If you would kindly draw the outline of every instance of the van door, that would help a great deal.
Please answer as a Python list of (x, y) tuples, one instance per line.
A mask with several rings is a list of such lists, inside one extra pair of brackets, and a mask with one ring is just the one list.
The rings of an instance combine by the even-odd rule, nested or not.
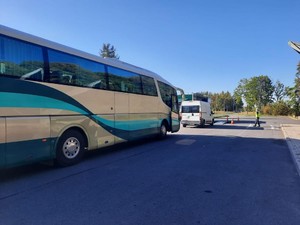
[(191, 106), (191, 120), (194, 121), (199, 121), (200, 123), (200, 117), (201, 107), (198, 105), (193, 105), (195, 106)]
[(211, 109), (209, 104), (202, 104), (202, 116), (206, 123), (210, 123), (212, 122), (212, 118), (213, 118), (211, 113)]
[(183, 106), (182, 109), (183, 119), (188, 120), (186, 121), (191, 121), (195, 122), (199, 121), (200, 109), (199, 105), (190, 105), (188, 106)]

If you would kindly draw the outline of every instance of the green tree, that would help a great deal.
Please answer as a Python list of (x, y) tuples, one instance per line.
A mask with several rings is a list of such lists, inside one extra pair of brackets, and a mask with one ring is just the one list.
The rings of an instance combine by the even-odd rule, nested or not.
[(290, 111), (293, 115), (297, 117), (298, 115), (299, 117), (299, 110), (300, 112), (299, 103), (299, 92), (297, 88), (296, 83), (294, 87), (291, 87), (287, 88), (287, 95), (289, 96), (289, 100), (288, 103), (290, 107)]
[(283, 100), (283, 99), (286, 95), (285, 87), (284, 84), (279, 81), (276, 81), (275, 85), (274, 86), (274, 96), (275, 102), (277, 102)]
[(235, 95), (243, 98), (247, 104), (247, 110), (254, 110), (254, 107), (261, 108), (261, 106), (264, 106), (272, 102), (272, 98), (274, 90), (274, 87), (271, 80), (268, 76), (262, 75), (258, 76), (256, 76), (249, 79), (241, 79), (238, 86), (235, 90)]
[[(300, 61), (297, 66), (297, 71), (296, 75), (297, 77), (297, 74), (299, 79), (300, 71)], [(299, 84), (299, 83), (298, 82), (298, 84)]]
[(221, 97), (219, 93), (214, 93), (213, 95), (212, 93), (211, 100), (212, 102), (211, 103), (212, 109), (215, 111), (223, 111), (224, 109), (224, 105), (223, 103), (224, 101)]
[(294, 85), (295, 86), (286, 88), (287, 92), (288, 97), (289, 95), (289, 99), (288, 103), (290, 107), (290, 110), (293, 115), (297, 117), (300, 115), (300, 61), (297, 66), (297, 71), (296, 76), (294, 80)]
[(107, 44), (103, 44), (102, 49), (101, 48), (99, 53), (101, 57), (106, 58), (114, 58), (119, 59), (120, 57), (116, 54), (116, 50), (114, 46), (108, 43)]
[(234, 110), (237, 111), (242, 111), (244, 104), (241, 96), (236, 96), (234, 95), (235, 106)]
[(286, 88), (287, 92), (287, 94), (289, 97), (288, 105), (289, 103), (291, 113), (298, 117), (300, 113), (300, 76), (300, 61), (297, 66), (297, 71), (296, 76), (294, 81), (294, 85), (295, 86)]
[(234, 100), (230, 93), (228, 91), (226, 92), (221, 92), (220, 96), (222, 100), (223, 99), (224, 101), (224, 111), (233, 111), (234, 105)]
[(245, 79), (245, 78), (240, 80), (238, 85), (236, 89), (234, 91), (234, 96), (233, 94), (236, 104), (236, 109), (237, 111), (241, 111), (243, 108), (244, 104), (243, 99), (245, 95), (245, 88), (246, 84), (248, 81), (249, 80)]
[(240, 80), (238, 85), (234, 92), (234, 96), (236, 97), (240, 96), (238, 97), (243, 97), (245, 94), (245, 87), (248, 82), (248, 79), (244, 78)]

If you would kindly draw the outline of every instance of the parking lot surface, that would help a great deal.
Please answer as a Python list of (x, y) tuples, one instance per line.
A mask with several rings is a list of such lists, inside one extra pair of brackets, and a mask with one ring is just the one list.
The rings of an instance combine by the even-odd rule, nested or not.
[(269, 225), (298, 225), (300, 220), (300, 179), (282, 129), (282, 124), (298, 123), (285, 118), (261, 118), (261, 128), (253, 127), (254, 122), (253, 118), (243, 118), (233, 124), (220, 121), (213, 126), (203, 128), (191, 127), (181, 128), (180, 132), (168, 135), (166, 139), (159, 141), (151, 139), (88, 154), (83, 162), (72, 167), (60, 168), (39, 164), (1, 171), (0, 176), (0, 224), (102, 224), (146, 224), (172, 224), (185, 225), (198, 224), (213, 225), (217, 224), (246, 225), (260, 224)]

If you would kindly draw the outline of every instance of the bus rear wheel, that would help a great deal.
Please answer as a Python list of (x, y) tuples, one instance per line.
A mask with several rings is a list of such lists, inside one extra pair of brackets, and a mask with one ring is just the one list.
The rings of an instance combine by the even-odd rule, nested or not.
[(82, 158), (84, 154), (86, 145), (85, 140), (83, 136), (79, 131), (75, 130), (69, 130), (64, 133), (59, 139), (56, 151), (56, 161), (59, 166), (69, 166), (78, 163)]

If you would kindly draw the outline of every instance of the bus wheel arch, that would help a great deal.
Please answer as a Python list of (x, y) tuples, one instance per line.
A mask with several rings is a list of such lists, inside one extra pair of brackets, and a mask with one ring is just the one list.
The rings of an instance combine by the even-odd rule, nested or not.
[(82, 158), (87, 148), (88, 144), (88, 140), (86, 135), (84, 131), (81, 129), (77, 127), (73, 127), (68, 129), (64, 131), (60, 137), (58, 139), (56, 146), (56, 156), (55, 160), (58, 165), (61, 166), (68, 166), (73, 165), (81, 161)]

